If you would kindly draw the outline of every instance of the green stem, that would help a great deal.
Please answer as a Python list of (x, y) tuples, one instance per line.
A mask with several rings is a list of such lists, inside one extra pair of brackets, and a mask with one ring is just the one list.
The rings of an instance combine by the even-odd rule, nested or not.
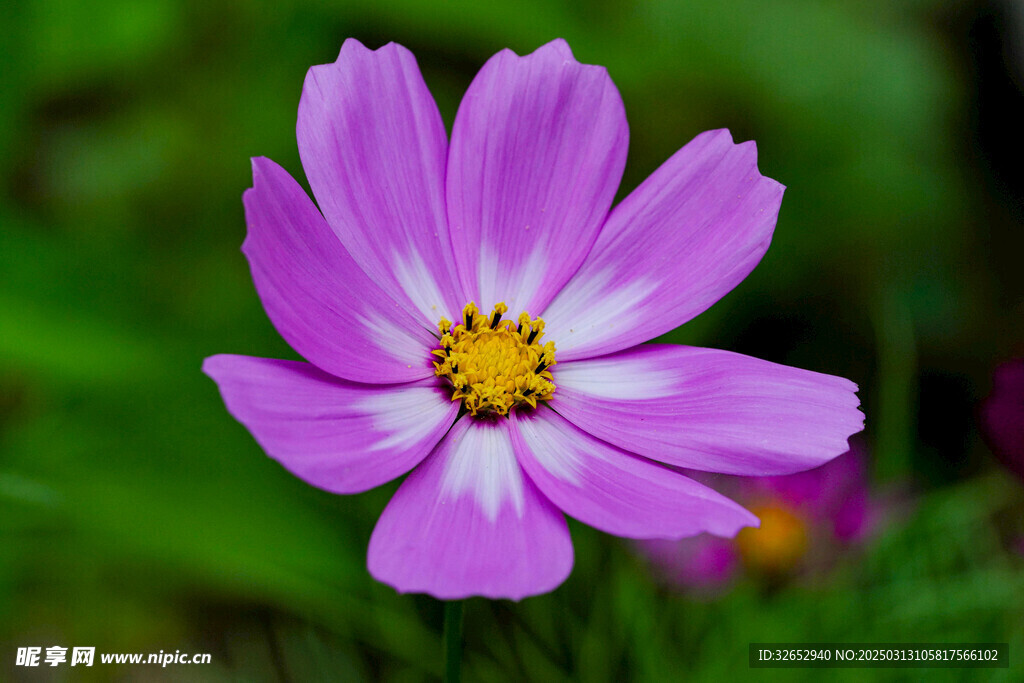
[(444, 611), (444, 626), (443, 633), (445, 657), (445, 673), (444, 682), (449, 683), (459, 683), (461, 675), (463, 621), (463, 601), (446, 601)]

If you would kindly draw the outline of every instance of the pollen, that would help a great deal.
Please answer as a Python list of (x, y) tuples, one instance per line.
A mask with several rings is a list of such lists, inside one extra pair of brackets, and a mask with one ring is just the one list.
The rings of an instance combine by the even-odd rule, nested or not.
[(452, 322), (442, 318), (438, 325), (440, 336), (438, 348), (432, 351), (436, 376), (443, 378), (451, 385), (453, 401), (461, 400), (466, 410), (473, 416), (506, 416), (513, 407), (524, 404), (535, 408), (539, 402), (550, 399), (555, 389), (550, 369), (555, 363), (555, 345), (551, 341), (541, 344), (545, 322), (539, 318), (532, 318), (525, 311), (518, 317), (518, 324), (501, 318), (509, 309), (504, 302), (496, 304), (490, 316), (482, 316), (474, 302), (463, 308), (461, 323), (453, 327)]

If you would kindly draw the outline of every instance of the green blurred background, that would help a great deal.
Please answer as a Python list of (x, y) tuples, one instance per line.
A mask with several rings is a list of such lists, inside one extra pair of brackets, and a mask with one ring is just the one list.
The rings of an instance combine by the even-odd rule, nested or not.
[[(211, 666), (61, 668), (57, 676), (167, 680), (429, 680), (441, 674), (439, 603), (423, 596), (400, 596), (365, 573), (366, 541), (394, 485), (359, 496), (338, 497), (306, 486), (269, 459), (225, 410), (213, 383), (200, 373), (202, 357), (223, 352), (295, 358), (264, 316), (239, 247), (246, 233), (240, 195), (250, 184), (249, 156), (269, 155), (302, 179), (294, 135), (296, 108), (306, 68), (334, 60), (345, 37), (355, 36), (372, 48), (394, 39), (413, 50), (449, 128), (462, 93), (486, 58), (505, 46), (524, 54), (555, 37), (566, 37), (581, 61), (606, 65), (626, 101), (632, 144), (620, 198), (696, 133), (728, 126), (737, 140), (756, 139), (761, 172), (789, 186), (772, 248), (756, 272), (708, 313), (667, 337), (673, 341), (718, 347), (853, 378), (861, 387), (874, 487), (900, 502), (882, 530), (814, 582), (797, 575), (771, 583), (749, 574), (718, 598), (697, 600), (663, 586), (623, 541), (573, 524), (577, 568), (558, 591), (518, 603), (468, 601), (465, 670), (467, 680), (715, 680), (747, 673), (747, 643), (754, 641), (1008, 641), (1017, 663), (1024, 657), (1024, 558), (1011, 548), (1024, 531), (1024, 485), (998, 466), (979, 438), (974, 413), (997, 363), (1024, 351), (1022, 168), (1024, 13), (1015, 2), (773, 0), (452, 2), (35, 1), (5, 4), (0, 64), (0, 678), (28, 675), (13, 665), (17, 646), (94, 645), (98, 651), (212, 652)], [(838, 671), (840, 679), (903, 679), (905, 671)], [(765, 671), (767, 679), (816, 680), (815, 671)], [(1020, 681), (1020, 663), (990, 678)]]

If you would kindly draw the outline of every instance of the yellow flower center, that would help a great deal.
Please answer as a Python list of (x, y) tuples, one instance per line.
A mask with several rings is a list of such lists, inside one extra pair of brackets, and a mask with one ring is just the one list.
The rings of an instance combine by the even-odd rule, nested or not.
[(532, 319), (525, 311), (519, 317), (517, 325), (501, 317), (509, 309), (504, 302), (496, 304), (490, 317), (482, 316), (472, 301), (463, 308), (463, 322), (453, 328), (451, 322), (442, 318), (438, 325), (441, 336), (438, 347), (431, 353), (439, 359), (433, 362), (436, 375), (447, 379), (453, 389), (452, 400), (462, 400), (467, 411), (473, 416), (506, 415), (516, 405), (526, 404), (535, 408), (538, 401), (550, 399), (555, 389), (549, 368), (555, 364), (555, 345), (550, 340), (542, 346), (539, 341), (544, 329), (544, 321), (539, 318)]

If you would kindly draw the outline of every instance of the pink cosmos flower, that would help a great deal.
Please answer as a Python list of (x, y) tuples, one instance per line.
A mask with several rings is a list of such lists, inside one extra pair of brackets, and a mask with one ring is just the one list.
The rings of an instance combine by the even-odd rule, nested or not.
[(718, 597), (730, 588), (740, 572), (740, 556), (734, 540), (706, 534), (694, 537), (675, 540), (669, 539), (648, 539), (635, 542), (635, 549), (649, 567), (656, 578), (668, 587), (689, 597), (706, 600)]
[(489, 60), (466, 92), (448, 141), (441, 118), (411, 53), (395, 43), (373, 51), (349, 39), (336, 62), (309, 70), (299, 106), (297, 132), (299, 154), (320, 210), (285, 171), (266, 158), (253, 159), (254, 186), (243, 195), (249, 232), (243, 247), (264, 307), (279, 332), (309, 363), (226, 355), (207, 358), (203, 370), (217, 382), (229, 412), (245, 425), (268, 454), (305, 481), (337, 494), (365, 491), (411, 471), (382, 513), (369, 543), (368, 568), (372, 576), (401, 590), (455, 599), (472, 595), (515, 599), (552, 590), (569, 575), (574, 553), (563, 512), (611, 534), (637, 538), (677, 538), (704, 532), (730, 537), (757, 518), (725, 497), (664, 465), (748, 475), (783, 474), (815, 466), (847, 450), (846, 438), (863, 427), (853, 382), (725, 352), (668, 345), (636, 346), (692, 319), (732, 289), (755, 267), (769, 245), (784, 187), (758, 173), (754, 143), (734, 144), (727, 130), (704, 133), (685, 146), (615, 208), (610, 208), (626, 159), (628, 130), (621, 98), (604, 68), (577, 63), (565, 41), (557, 40), (522, 58), (506, 50)]
[(878, 497), (870, 490), (864, 448), (857, 443), (846, 453), (817, 468), (791, 475), (755, 478), (714, 476), (714, 482), (751, 508), (760, 518), (760, 529), (744, 529), (734, 541), (707, 535), (674, 541), (660, 539), (639, 541), (634, 545), (659, 577), (673, 587), (698, 597), (713, 597), (727, 588), (744, 567), (753, 573), (775, 579), (799, 573), (812, 574), (831, 567), (843, 551), (862, 542), (881, 526), (888, 506), (898, 502)]

